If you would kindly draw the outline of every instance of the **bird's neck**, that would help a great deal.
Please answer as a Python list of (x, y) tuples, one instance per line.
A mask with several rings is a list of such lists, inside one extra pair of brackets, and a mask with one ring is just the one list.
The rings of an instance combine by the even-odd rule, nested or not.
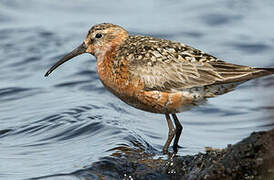
[(134, 91), (130, 91), (133, 82), (137, 87), (140, 83), (136, 81), (131, 79), (128, 67), (128, 60), (124, 58), (121, 58), (117, 57), (117, 53), (119, 53), (119, 47), (116, 47), (107, 52), (102, 56), (97, 57), (97, 72), (101, 81), (107, 89), (122, 99), (122, 96), (124, 96), (124, 94), (129, 94), (133, 92)]
[(117, 83), (116, 81), (118, 77), (116, 76), (118, 75), (116, 71), (115, 73), (115, 70), (119, 70), (119, 71), (121, 70), (114, 67), (115, 55), (117, 51), (118, 46), (111, 46), (105, 51), (101, 51), (99, 55), (98, 53), (97, 60), (97, 72), (98, 74), (100, 79), (105, 86), (112, 88), (117, 88), (115, 87)]
[(97, 65), (98, 65), (102, 63), (114, 59), (111, 59), (111, 56), (116, 53), (119, 48), (124, 42), (128, 38), (128, 34), (119, 34), (114, 38), (110, 40), (109, 41), (109, 42), (104, 44), (104, 46), (101, 46), (95, 50), (94, 55), (96, 56), (97, 60)]

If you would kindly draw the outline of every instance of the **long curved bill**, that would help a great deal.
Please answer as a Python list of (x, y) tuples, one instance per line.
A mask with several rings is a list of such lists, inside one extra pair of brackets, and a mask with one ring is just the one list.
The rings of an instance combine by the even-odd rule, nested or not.
[(86, 46), (84, 42), (82, 44), (66, 55), (55, 64), (46, 72), (45, 76), (47, 76), (58, 67), (62, 64), (76, 56), (80, 55), (86, 52), (87, 47)]

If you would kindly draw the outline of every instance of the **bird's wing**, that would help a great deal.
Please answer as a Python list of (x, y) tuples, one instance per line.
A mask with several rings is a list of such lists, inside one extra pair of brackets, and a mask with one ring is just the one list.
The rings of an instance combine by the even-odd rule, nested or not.
[(149, 90), (153, 90), (168, 91), (198, 87), (215, 84), (221, 84), (244, 81), (261, 76), (265, 73), (265, 71), (249, 67), (227, 63), (207, 54), (203, 52), (183, 44), (178, 43), (174, 43), (170, 41), (162, 41), (166, 44), (161, 44), (157, 41), (157, 45), (153, 49), (154, 46), (150, 44), (147, 46), (146, 50), (142, 49), (138, 51), (136, 49), (134, 55), (130, 55), (129, 64), (131, 76), (137, 77), (143, 81), (146, 89)]
[(166, 91), (170, 91), (176, 89), (185, 89), (215, 84), (223, 84), (228, 83), (245, 81), (250, 79), (255, 78), (254, 73), (257, 71), (252, 68), (245, 66), (240, 66), (232, 64), (228, 64), (224, 62), (216, 62), (212, 63), (202, 62), (175, 62), (167, 64), (158, 62), (155, 66), (144, 65), (140, 66), (136, 66), (134, 71), (136, 76), (137, 76), (143, 81), (145, 85), (145, 89), (154, 90)]

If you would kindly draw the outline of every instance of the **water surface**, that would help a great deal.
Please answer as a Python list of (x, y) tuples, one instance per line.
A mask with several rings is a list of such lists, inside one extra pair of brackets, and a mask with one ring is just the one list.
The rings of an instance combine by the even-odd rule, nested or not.
[[(81, 43), (90, 27), (96, 23), (109, 22), (121, 25), (133, 34), (143, 34), (182, 42), (205, 51), (219, 58), (238, 64), (263, 67), (274, 67), (274, 26), (273, 22), (274, 14), (274, 2), (267, 0), (263, 2), (254, 0), (248, 1), (221, 0), (189, 1), (129, 1), (121, 0), (117, 2), (80, 0), (76, 3), (72, 0), (58, 0), (53, 1), (39, 0), (2, 0), (0, 4), (0, 127), (0, 179), (21, 179), (60, 174), (69, 174), (87, 168), (93, 163), (110, 156), (116, 147), (127, 146), (134, 148), (142, 148), (147, 152), (160, 156), (168, 131), (165, 116), (140, 111), (125, 104), (108, 92), (101, 84), (96, 73), (96, 59), (90, 55), (83, 55), (78, 57), (59, 68), (49, 78), (44, 78), (44, 74), (58, 59)], [(274, 77), (267, 77), (248, 82), (240, 86), (237, 90), (210, 100), (204, 105), (187, 112), (178, 115), (184, 127), (183, 133), (179, 143), (183, 148), (179, 148), (179, 155), (193, 154), (204, 150), (205, 145), (217, 148), (222, 148), (229, 144), (235, 143), (255, 131), (267, 130), (273, 126)], [(73, 175), (69, 176), (62, 175), (57, 178), (70, 179), (77, 179), (82, 176)]]

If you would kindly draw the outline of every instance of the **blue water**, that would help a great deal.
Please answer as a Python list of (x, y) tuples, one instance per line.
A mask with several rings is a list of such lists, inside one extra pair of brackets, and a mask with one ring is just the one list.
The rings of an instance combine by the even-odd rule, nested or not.
[[(147, 1), (143, 0), (135, 1), (112, 1), (70, 0), (1, 0), (0, 6), (0, 179), (11, 180), (23, 179), (51, 175), (64, 174), (82, 170), (112, 153), (111, 149), (124, 145), (135, 148), (136, 142), (142, 146), (147, 153), (155, 153), (161, 156), (161, 152), (168, 133), (166, 121), (164, 116), (140, 111), (125, 104), (108, 92), (101, 84), (96, 73), (96, 59), (90, 55), (83, 55), (78, 57), (59, 68), (47, 79), (43, 76), (50, 66), (82, 42), (89, 28), (95, 24), (109, 22), (120, 25), (133, 34), (143, 34), (182, 42), (205, 51), (221, 59), (234, 63), (253, 66), (266, 67), (274, 67), (274, 2), (270, 0), (260, 1), (253, 0), (245, 1), (228, 0), (180, 1)], [(233, 144), (246, 137), (252, 132), (273, 128), (274, 76), (251, 81), (244, 84), (235, 91), (209, 100), (206, 104), (179, 115), (180, 120), (184, 128), (179, 144), (183, 147), (179, 149), (178, 155), (193, 154), (204, 150), (206, 146), (222, 148), (229, 144)], [(57, 178), (70, 179), (76, 179), (80, 177), (63, 175)]]

